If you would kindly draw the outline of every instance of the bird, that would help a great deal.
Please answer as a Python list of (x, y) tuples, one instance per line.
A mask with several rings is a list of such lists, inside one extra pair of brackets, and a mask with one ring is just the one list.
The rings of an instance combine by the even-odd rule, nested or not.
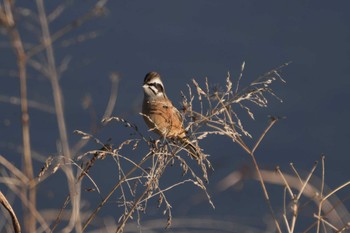
[(182, 115), (169, 99), (166, 94), (164, 86), (160, 76), (157, 72), (148, 72), (145, 77), (143, 84), (144, 96), (142, 108), (142, 114), (145, 122), (149, 129), (164, 138), (172, 139), (176, 139), (182, 143), (182, 144), (193, 158), (200, 162), (200, 152), (198, 148), (189, 140), (186, 134), (186, 130), (184, 128)]

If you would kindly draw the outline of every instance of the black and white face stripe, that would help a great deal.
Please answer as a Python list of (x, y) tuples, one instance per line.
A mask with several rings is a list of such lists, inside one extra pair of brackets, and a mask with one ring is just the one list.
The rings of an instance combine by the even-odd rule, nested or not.
[(157, 95), (159, 93), (164, 93), (164, 89), (162, 85), (162, 84), (155, 82), (151, 83), (148, 83), (149, 87), (154, 94)]
[(145, 93), (151, 97), (151, 96), (166, 97), (164, 87), (159, 74), (155, 72), (151, 72), (147, 74), (146, 75), (144, 79), (144, 85), (143, 85)]

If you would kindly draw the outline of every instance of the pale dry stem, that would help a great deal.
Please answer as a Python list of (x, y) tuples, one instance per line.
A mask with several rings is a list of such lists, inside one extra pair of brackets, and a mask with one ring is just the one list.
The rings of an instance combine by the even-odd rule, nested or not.
[(16, 215), (12, 208), (12, 207), (6, 198), (2, 193), (0, 190), (0, 202), (3, 207), (8, 211), (11, 217), (13, 228), (14, 232), (16, 233), (20, 233), (21, 231), (21, 227)]
[[(33, 168), (31, 150), (30, 138), (29, 115), (28, 110), (27, 87), (27, 72), (26, 68), (27, 64), (27, 55), (24, 49), (23, 42), (20, 33), (15, 25), (15, 21), (13, 15), (14, 6), (14, 2), (9, 0), (4, 0), (3, 5), (4, 6), (0, 5), (0, 21), (6, 28), (10, 37), (11, 43), (16, 55), (17, 59), (17, 63), (19, 75), (20, 85), (20, 92), (21, 114), (22, 131), (23, 151), (23, 170), (28, 179), (32, 180), (34, 176), (33, 173)], [(35, 232), (36, 221), (35, 219), (28, 209), (24, 209), (24, 216), (25, 228), (30, 232)], [(36, 206), (36, 189), (33, 187), (30, 188), (23, 186), (22, 193), (29, 196), (29, 200), (34, 207)]]
[[(197, 98), (193, 98), (192, 91), (189, 91), (189, 97), (184, 98), (184, 109), (187, 110), (192, 120), (189, 124), (194, 133), (199, 134), (197, 139), (201, 139), (211, 134), (223, 135), (230, 138), (249, 154), (251, 158), (259, 178), (260, 183), (263, 190), (265, 199), (275, 223), (278, 232), (282, 232), (278, 221), (273, 210), (267, 190), (257, 162), (254, 153), (267, 133), (277, 121), (277, 118), (272, 118), (270, 123), (255, 143), (251, 150), (241, 135), (252, 137), (244, 128), (242, 122), (234, 109), (236, 105), (246, 110), (249, 116), (254, 120), (254, 116), (249, 107), (246, 106), (245, 102), (250, 102), (260, 107), (267, 107), (267, 100), (264, 93), (268, 93), (278, 98), (268, 86), (277, 78), (283, 81), (278, 73), (286, 64), (269, 72), (262, 76), (245, 88), (239, 91), (239, 84), (241, 79), (245, 64), (243, 64), (241, 73), (238, 79), (235, 90), (233, 92), (233, 85), (229, 73), (226, 80), (226, 89), (222, 90), (216, 89), (212, 92), (209, 87), (208, 80), (205, 83), (205, 88), (201, 88), (199, 84), (193, 79), (193, 83), (197, 94)], [(200, 110), (195, 112), (192, 109), (194, 99), (198, 99)], [(205, 129), (201, 132), (198, 132), (202, 126)], [(205, 104), (203, 100), (208, 100)], [(210, 109), (203, 110), (205, 107)]]
[[(206, 193), (209, 201), (214, 207), (207, 192), (203, 180), (198, 177), (194, 171), (179, 154), (185, 147), (178, 145), (175, 141), (169, 140), (158, 141), (156, 144), (143, 136), (135, 125), (120, 117), (112, 117), (102, 120), (104, 124), (114, 121), (122, 123), (126, 127), (131, 128), (141, 139), (129, 139), (121, 143), (116, 149), (112, 149), (105, 154), (113, 156), (118, 168), (119, 180), (107, 196), (102, 200), (100, 204), (90, 215), (83, 226), (83, 232), (100, 210), (107, 202), (116, 190), (120, 190), (121, 195), (120, 198), (121, 202), (120, 206), (124, 206), (124, 213), (119, 218), (120, 223), (117, 232), (122, 232), (127, 222), (130, 220), (136, 211), (139, 219), (141, 212), (145, 212), (147, 207), (147, 201), (159, 195), (158, 203), (159, 207), (164, 201), (165, 205), (165, 209), (163, 213), (168, 215), (167, 227), (171, 224), (172, 215), (171, 212), (171, 205), (167, 199), (165, 192), (185, 183), (190, 182), (199, 187)], [(174, 163), (174, 159), (178, 160), (185, 174), (189, 171), (193, 178), (163, 187), (159, 183), (160, 180), (168, 166)], [(138, 164), (129, 159), (121, 154), (121, 150), (126, 146), (132, 146), (134, 151), (137, 147), (139, 140), (143, 141), (148, 145), (150, 150)], [(133, 180), (145, 187), (141, 194), (135, 200), (137, 189), (129, 182)], [(124, 170), (121, 159), (125, 160), (133, 165), (133, 168), (126, 173)], [(90, 135), (80, 131), (75, 131), (87, 139), (92, 138), (96, 143), (101, 144), (99, 140)], [(142, 166), (146, 161), (151, 161), (151, 166), (146, 171)], [(204, 178), (207, 177), (206, 166), (201, 166), (203, 172)], [(87, 152), (80, 156), (80, 159), (89, 154), (94, 154), (94, 152)], [(142, 175), (137, 175), (135, 171), (140, 171)], [(202, 160), (206, 161), (207, 159), (204, 155)], [(133, 141), (135, 141), (134, 145), (129, 144)], [(129, 200), (129, 195), (132, 200)], [(84, 173), (88, 172), (86, 169)], [(209, 161), (206, 162), (210, 165)]]
[(65, 166), (62, 167), (66, 175), (69, 189), (70, 197), (72, 205), (72, 215), (70, 221), (68, 225), (62, 232), (70, 232), (74, 227), (78, 232), (81, 231), (80, 210), (79, 204), (80, 202), (80, 193), (79, 184), (76, 184), (71, 164), (69, 162), (71, 159), (71, 154), (69, 145), (68, 141), (68, 137), (65, 120), (64, 113), (63, 102), (63, 98), (59, 82), (59, 78), (58, 73), (56, 68), (56, 64), (52, 42), (52, 38), (50, 32), (44, 4), (43, 0), (36, 0), (37, 8), (38, 9), (39, 21), (41, 26), (43, 43), (46, 53), (48, 76), (52, 86), (54, 102), (55, 106), (58, 126), (60, 136), (60, 140), (62, 147), (63, 155), (65, 158)]

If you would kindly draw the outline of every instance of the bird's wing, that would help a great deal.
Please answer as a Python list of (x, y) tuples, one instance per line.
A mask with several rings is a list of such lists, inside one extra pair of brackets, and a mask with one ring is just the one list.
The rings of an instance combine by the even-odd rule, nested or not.
[(166, 102), (161, 103), (163, 104), (163, 108), (168, 109), (169, 109), (171, 113), (172, 111), (172, 115), (176, 116), (176, 117), (181, 123), (182, 125), (183, 121), (183, 117), (179, 110), (175, 107), (173, 105), (171, 101), (169, 100)]
[(178, 118), (181, 123), (183, 123), (183, 117), (179, 110), (177, 108), (173, 107), (173, 110), (175, 114)]

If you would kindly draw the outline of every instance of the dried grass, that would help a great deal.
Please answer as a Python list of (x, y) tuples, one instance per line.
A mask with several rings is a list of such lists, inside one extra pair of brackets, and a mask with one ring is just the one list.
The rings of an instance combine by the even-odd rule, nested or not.
[[(148, 136), (148, 132), (141, 132), (136, 125), (123, 118), (111, 115), (117, 100), (118, 76), (114, 72), (111, 76), (111, 94), (102, 121), (94, 124), (90, 132), (74, 131), (82, 139), (74, 145), (69, 144), (63, 105), (63, 97), (59, 81), (60, 77), (69, 65), (69, 59), (63, 59), (60, 64), (56, 60), (53, 44), (58, 43), (61, 38), (90, 19), (104, 14), (107, 1), (100, 0), (85, 14), (55, 32), (50, 33), (50, 23), (59, 18), (66, 8), (66, 4), (60, 4), (50, 13), (46, 13), (43, 0), (36, 0), (37, 12), (28, 11), (19, 7), (12, 0), (2, 0), (0, 4), (0, 25), (3, 32), (7, 35), (17, 58), (18, 72), (20, 83), (20, 98), (15, 99), (0, 95), (0, 100), (21, 106), (23, 144), (22, 148), (23, 164), (21, 169), (0, 154), (0, 163), (3, 168), (0, 180), (22, 204), (23, 228), (25, 232), (51, 232), (59, 230), (63, 232), (85, 232), (88, 227), (102, 231), (124, 232), (128, 223), (134, 220), (138, 227), (142, 226), (141, 216), (147, 214), (150, 205), (156, 205), (166, 218), (165, 227), (176, 226), (179, 222), (173, 224), (172, 204), (167, 195), (177, 187), (186, 184), (192, 184), (194, 189), (200, 189), (204, 194), (208, 203), (215, 208), (207, 187), (210, 180), (209, 171), (213, 170), (209, 155), (202, 149), (199, 163), (193, 161), (189, 153), (183, 145), (177, 141), (168, 139), (154, 140)], [(255, 156), (256, 152), (266, 135), (280, 118), (271, 116), (270, 121), (260, 135), (253, 135), (245, 129), (248, 119), (243, 114), (254, 120), (254, 110), (267, 107), (269, 97), (281, 101), (271, 88), (271, 84), (277, 81), (284, 82), (280, 74), (287, 63), (264, 74), (246, 86), (241, 87), (245, 66), (243, 62), (239, 76), (235, 79), (228, 74), (222, 86), (212, 86), (207, 78), (203, 84), (193, 79), (186, 92), (182, 92), (182, 110), (190, 140), (199, 148), (206, 137), (219, 136), (227, 137), (242, 148), (252, 161), (253, 171), (234, 171), (216, 185), (220, 193), (249, 176), (259, 181), (265, 201), (273, 219), (273, 230), (279, 232), (300, 232), (298, 225), (303, 208), (312, 202), (316, 208), (311, 217), (315, 220), (304, 232), (346, 232), (350, 227), (350, 216), (344, 203), (347, 199), (339, 200), (336, 195), (340, 190), (348, 189), (349, 181), (332, 190), (325, 185), (325, 164), (322, 156), (321, 180), (316, 186), (313, 182), (316, 178), (316, 163), (305, 177), (291, 164), (291, 173), (284, 172), (279, 167), (274, 171), (262, 170)], [(34, 159), (30, 139), (29, 115), (28, 110), (31, 106), (49, 112), (54, 112), (57, 118), (60, 142), (58, 155), (48, 156), (37, 176), (34, 175), (33, 166)], [(48, 178), (57, 174), (57, 171), (63, 171), (66, 177), (66, 185), (69, 191), (61, 207), (48, 210), (38, 210), (36, 198), (38, 187)], [(54, 109), (45, 105), (28, 100), (27, 95), (27, 70), (29, 66), (47, 78), (51, 84), (54, 102)], [(117, 172), (113, 186), (109, 191), (101, 190), (100, 184), (91, 175), (96, 165), (106, 159), (113, 161)], [(41, 41), (28, 43), (23, 41), (21, 36), (22, 32), (17, 26), (15, 13), (37, 16), (39, 24), (29, 28), (39, 28)], [(94, 135), (104, 127), (114, 127), (114, 123), (120, 124), (129, 129), (132, 134), (119, 142), (109, 141), (105, 142)], [(123, 211), (115, 217), (117, 224), (93, 226), (101, 210), (109, 204), (114, 196), (118, 195), (117, 208)], [(93, 186), (85, 191), (98, 193), (101, 200), (95, 208), (83, 209), (81, 196), (85, 194), (81, 185), (85, 178)], [(0, 193), (0, 201), (10, 215), (7, 219), (7, 229), (11, 226), (16, 233), (21, 231), (21, 225), (6, 196)], [(274, 207), (271, 202), (267, 184), (276, 184), (283, 188), (283, 211), (279, 214), (279, 207)], [(67, 46), (96, 37), (97, 33), (93, 32), (61, 42), (61, 46)], [(170, 166), (178, 179), (172, 183), (163, 183)], [(189, 227), (197, 222), (193, 218), (191, 222), (180, 220)], [(222, 221), (223, 228), (214, 230), (222, 230), (233, 226)], [(84, 149), (87, 144), (93, 144), (95, 149), (91, 150)], [(38, 56), (45, 58), (45, 63), (39, 62)], [(88, 100), (85, 107), (91, 107)], [(136, 158), (128, 155), (138, 154)]]

